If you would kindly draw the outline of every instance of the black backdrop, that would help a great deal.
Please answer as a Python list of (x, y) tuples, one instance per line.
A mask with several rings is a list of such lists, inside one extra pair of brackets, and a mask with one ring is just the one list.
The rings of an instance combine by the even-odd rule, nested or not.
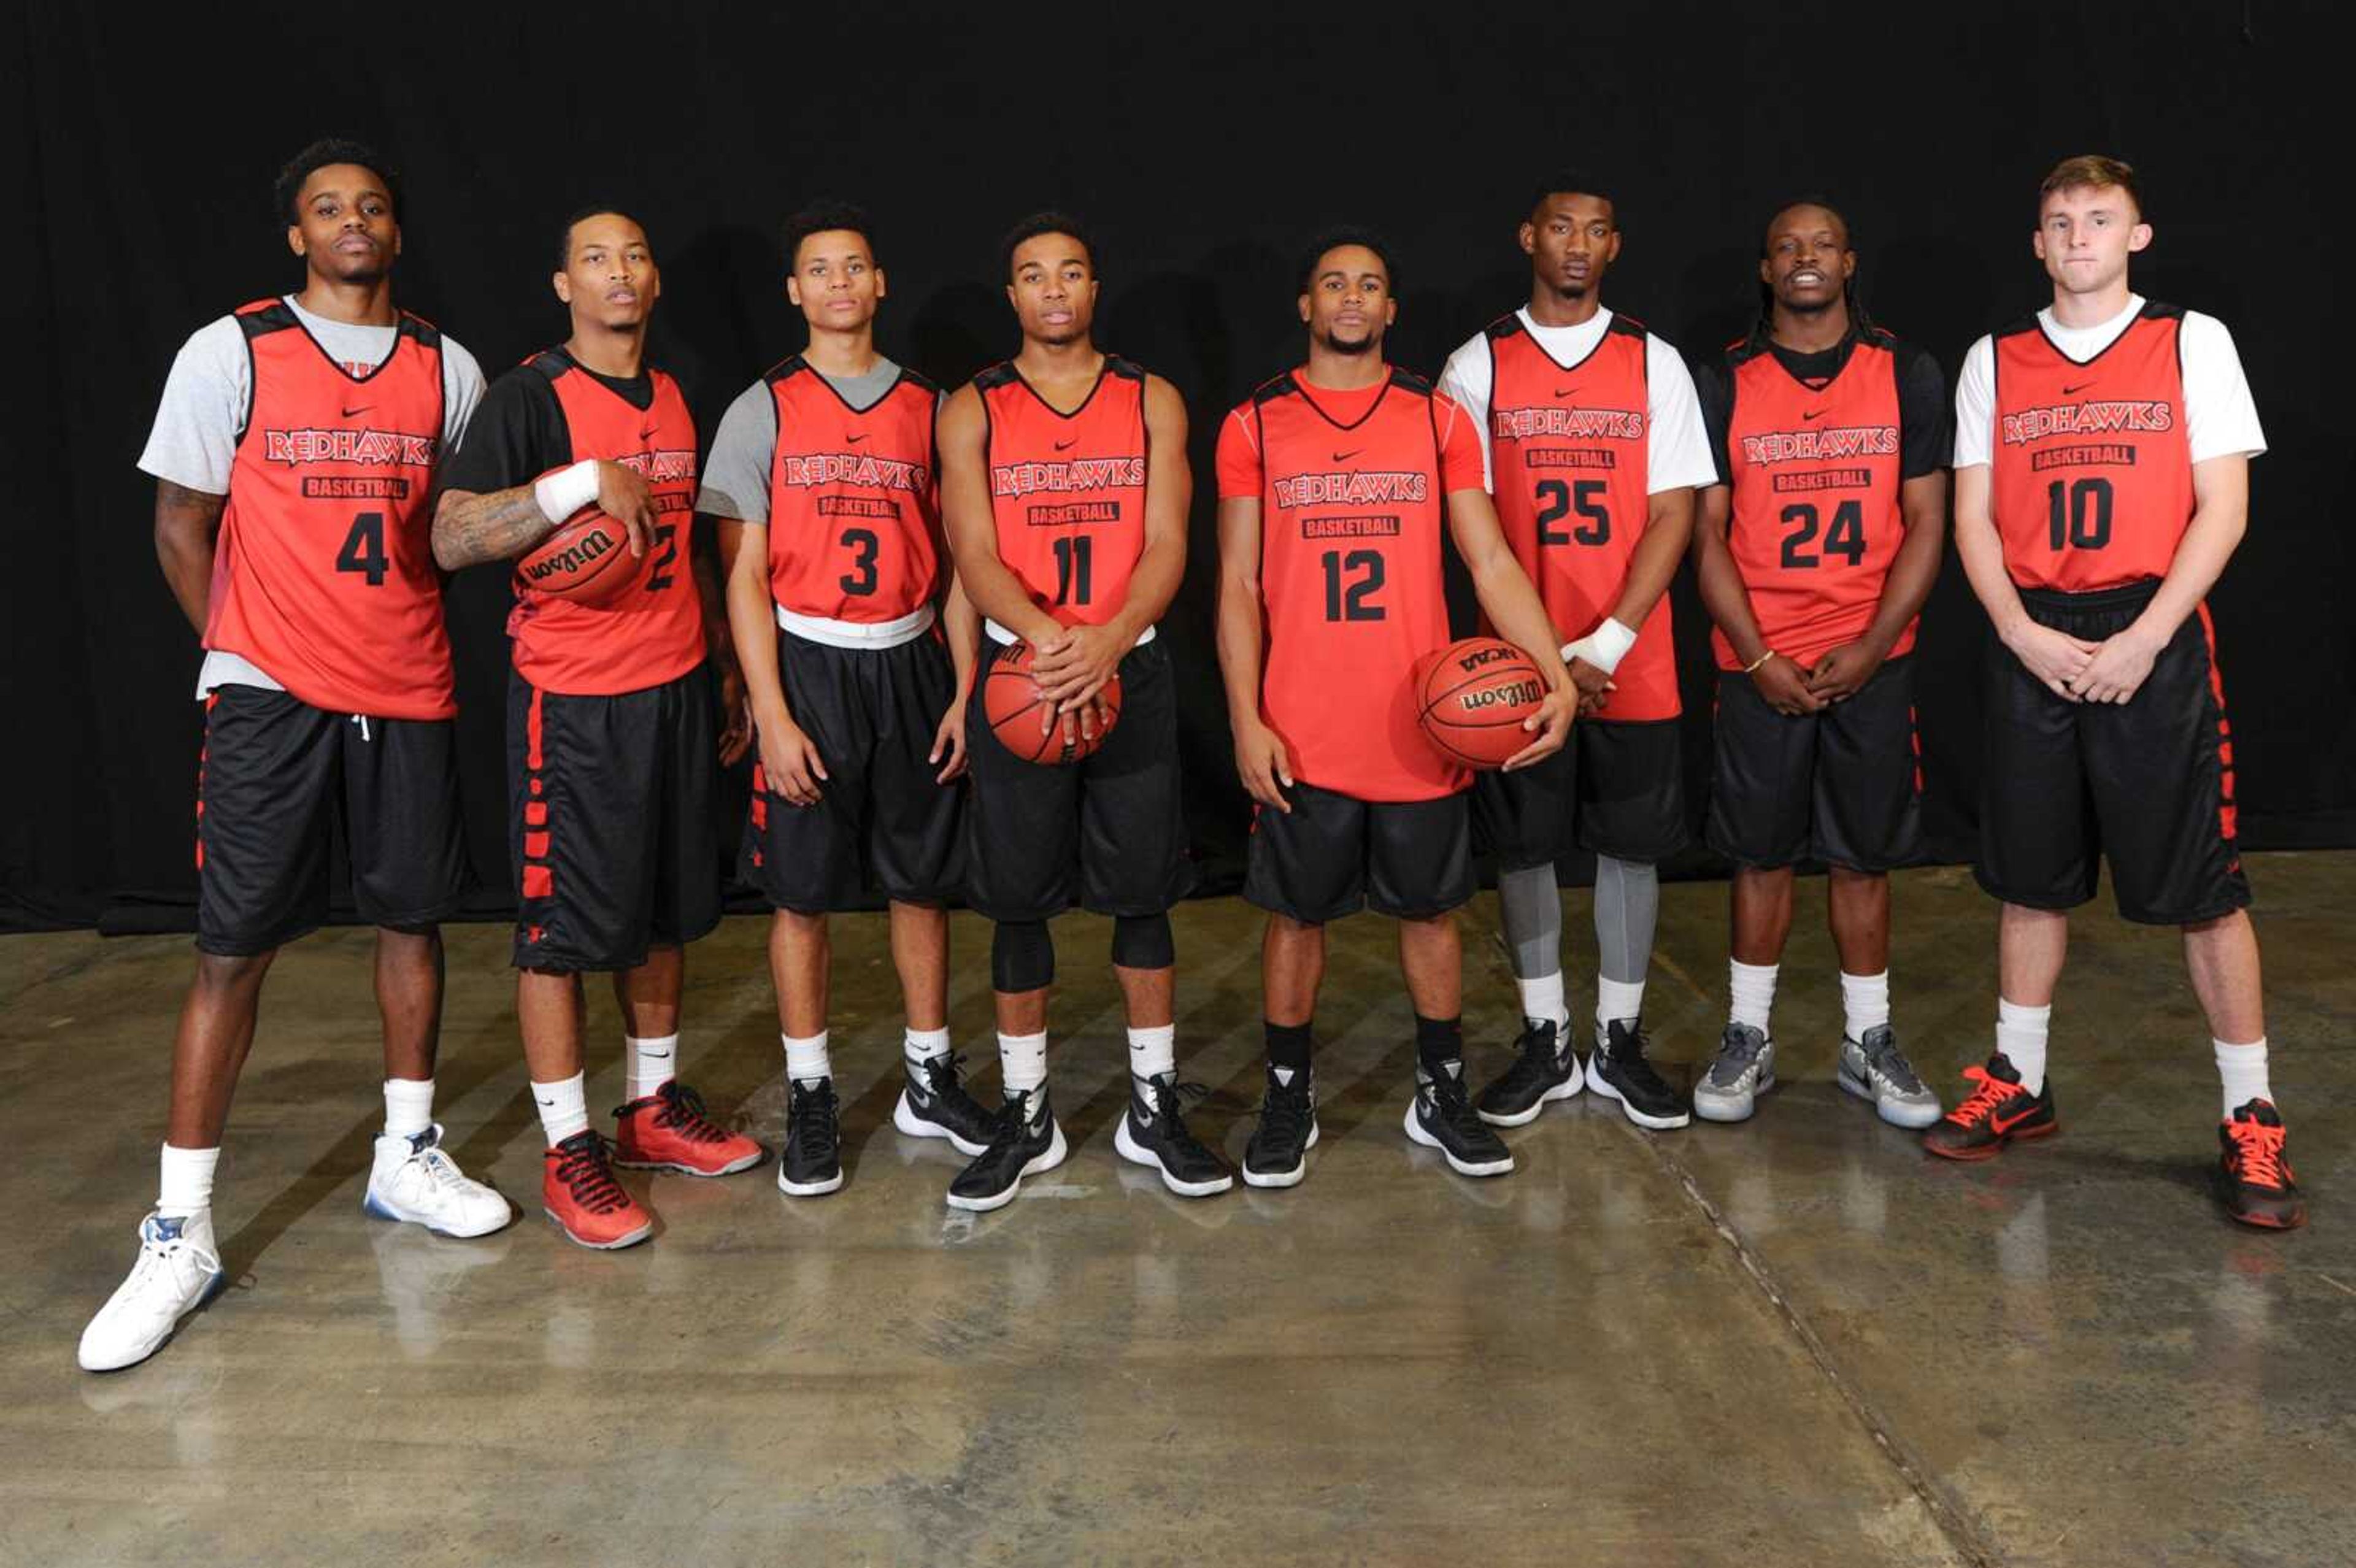
[[(695, 7), (194, 8), (142, 15), (37, 0), (0, 37), (16, 128), (0, 163), (19, 223), (7, 249), (9, 545), (5, 624), (9, 756), (0, 803), (0, 923), (172, 924), (188, 919), (197, 650), (155, 569), (139, 452), (171, 354), (203, 320), (299, 279), (265, 194), (277, 164), (315, 134), (376, 141), (409, 178), (399, 297), (473, 349), (492, 375), (564, 330), (546, 280), (555, 222), (585, 199), (615, 200), (647, 221), (666, 272), (655, 345), (710, 430), (731, 395), (799, 341), (772, 238), (780, 215), (818, 193), (869, 204), (892, 288), (881, 327), (886, 350), (948, 382), (1012, 349), (1012, 324), (994, 279), (996, 237), (1023, 210), (1068, 204), (1099, 229), (1107, 289), (1098, 337), (1173, 379), (1193, 410), (1198, 495), (1187, 583), (1166, 625), (1182, 667), (1192, 825), (1213, 888), (1232, 884), (1243, 827), (1211, 648), (1211, 437), (1223, 410), (1299, 353), (1289, 268), (1300, 241), (1326, 221), (1371, 221), (1398, 243), (1403, 298), (1393, 357), (1420, 370), (1526, 290), (1512, 231), (1533, 178), (1563, 163), (1598, 170), (1615, 187), (1628, 244), (1605, 295), (1696, 356), (1738, 334), (1753, 306), (1756, 235), (1777, 197), (1805, 188), (1833, 194), (1854, 222), (1874, 313), (1955, 367), (1972, 336), (2044, 297), (2029, 244), (2035, 180), (2060, 155), (2109, 150), (2142, 167), (2158, 238), (2136, 272), (2144, 291), (2223, 316), (2237, 337), (2274, 450), (2254, 468), (2252, 534), (2213, 599), (2239, 752), (2244, 840), (2253, 847), (2356, 843), (2356, 623), (2344, 616), (2350, 444), (2326, 442), (2327, 234), (2340, 228), (2339, 52), (2321, 35), (2330, 8), (2237, 0), (2139, 7), (2067, 0), (2026, 6), (1422, 6), (1396, 27), (1325, 7), (826, 8), (822, 16)], [(1938, 852), (1967, 855), (1977, 776), (1976, 658), (1986, 630), (1952, 554), (1923, 622), (1922, 708)], [(472, 849), (496, 890), (502, 862), (498, 733), (504, 582), (485, 570), (453, 583)], [(1681, 580), (1692, 801), (1702, 801), (1708, 748), (1704, 618)]]

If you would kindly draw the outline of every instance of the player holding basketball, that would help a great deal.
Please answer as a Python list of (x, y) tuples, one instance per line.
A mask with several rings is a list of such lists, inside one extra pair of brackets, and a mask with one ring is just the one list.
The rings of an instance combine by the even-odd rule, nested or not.
[(1474, 891), (1467, 772), (1441, 753), (1418, 725), (1416, 666), (1450, 642), (1440, 548), (1443, 527), (1465, 562), (1489, 621), (1535, 658), (1551, 684), (1529, 741), (1505, 766), (1517, 770), (1558, 752), (1568, 737), (1578, 698), (1544, 607), (1505, 539), (1483, 482), (1479, 439), (1471, 416), (1426, 381), (1387, 364), (1381, 344), (1396, 315), (1395, 274), (1382, 240), (1360, 229), (1323, 235), (1303, 257), (1297, 305), (1309, 335), (1306, 364), (1263, 385), (1222, 424), (1218, 443), (1220, 575), (1218, 641), (1240, 777), (1256, 804), (1244, 896), (1269, 912), (1263, 943), (1264, 1027), (1269, 1062), (1261, 1115), (1244, 1158), (1245, 1180), (1257, 1188), (1297, 1185), (1317, 1137), (1311, 1033), (1330, 922), (1367, 907), (1398, 918), (1400, 964), (1416, 1017), (1417, 1093), (1405, 1116), (1406, 1133), (1468, 1177), (1512, 1170), (1512, 1153), (1472, 1109), (1462, 1077), (1461, 944), (1452, 912)]
[(1172, 1192), (1199, 1198), (1231, 1188), (1232, 1171), (1185, 1127), (1174, 1059), (1174, 950), (1167, 911), (1191, 884), (1179, 791), (1175, 699), (1168, 656), (1154, 629), (1183, 578), (1190, 486), (1183, 401), (1166, 381), (1095, 347), (1090, 331), (1098, 291), (1095, 248), (1076, 219), (1047, 212), (1020, 221), (1001, 247), (1007, 293), (1024, 339), (1016, 357), (985, 370), (944, 404), (938, 429), (944, 517), (960, 581), (995, 645), (1030, 644), (1039, 687), (1055, 707), (1042, 719), (1094, 731), (1097, 697), (1118, 674), (1123, 709), (1100, 750), (1068, 766), (1020, 761), (987, 723), (982, 703), (969, 709), (968, 901), (995, 922), (991, 963), (1005, 1104), (991, 1143), (953, 1182), (947, 1201), (966, 1211), (991, 1211), (1014, 1198), (1022, 1178), (1060, 1165), (1067, 1151), (1049, 1104), (1045, 1080), (1046, 1010), (1055, 956), (1046, 922), (1073, 902), (1114, 919), (1111, 957), (1127, 1011), (1131, 1094), (1115, 1141), (1123, 1157), (1156, 1168)]
[[(660, 291), (659, 271), (641, 225), (610, 208), (579, 212), (564, 228), (552, 287), (572, 318), (565, 344), (535, 355), (493, 384), (450, 473), (433, 531), (436, 556), (446, 571), (521, 556), (576, 512), (594, 505), (629, 528), (636, 580), (610, 600), (579, 603), (519, 584), (512, 614), (508, 740), (511, 854), (519, 909), (513, 950), (524, 1052), (546, 1139), (542, 1195), (547, 1213), (576, 1243), (603, 1250), (628, 1246), (650, 1233), (651, 1217), (612, 1176), (611, 1162), (701, 1176), (728, 1175), (761, 1162), (761, 1146), (712, 1122), (697, 1094), (676, 1079), (684, 944), (711, 930), (721, 915), (714, 763), (740, 756), (750, 741), (733, 689), (719, 735), (709, 660), (735, 685), (711, 553), (692, 549), (697, 433), (676, 382), (644, 364), (645, 329)], [(611, 972), (625, 1029), (626, 1093), (613, 1148), (589, 1125), (584, 1094), (583, 973)]]
[(1694, 1088), (1695, 1112), (1708, 1120), (1742, 1121), (1774, 1079), (1770, 1007), (1792, 915), (1795, 862), (1809, 858), (1827, 864), (1827, 917), (1839, 957), (1845, 1019), (1837, 1081), (1895, 1125), (1920, 1128), (1937, 1119), (1941, 1107), (1898, 1047), (1889, 1006), (1890, 869), (1920, 857), (1920, 757), (1914, 731), (1912, 658), (1917, 616), (1941, 566), (1949, 438), (1944, 378), (1931, 356), (1870, 324), (1855, 296), (1857, 256), (1843, 216), (1820, 201), (1789, 202), (1767, 224), (1759, 267), (1762, 309), (1753, 330), (1698, 379), (1720, 482), (1705, 491), (1694, 549), (1719, 667), (1708, 843), (1733, 862), (1730, 1018), (1713, 1061)]
[(230, 1098), (255, 1032), (260, 988), (277, 950), (326, 919), (333, 826), (344, 824), (359, 913), (376, 925), (375, 988), (383, 1025), (385, 1118), (363, 1200), (369, 1212), (464, 1237), (498, 1230), (513, 1217), (504, 1199), (457, 1171), (431, 1115), (444, 979), (438, 921), (455, 908), (466, 877), (455, 755), (453, 673), (437, 581), (427, 547), (428, 505), (443, 459), (483, 394), (472, 356), (391, 301), (391, 274), (401, 248), (398, 186), (377, 154), (353, 142), (322, 141), (304, 149), (279, 174), (273, 195), (289, 248), (305, 264), (304, 289), (245, 306), (193, 334), (176, 358), (140, 467), (158, 481), (154, 531), (164, 575), (207, 651), (197, 691), (207, 706), (198, 803), (198, 956), (174, 1042), (170, 1103), (155, 1211), (141, 1224), (138, 1262), (82, 1333), (77, 1359), (87, 1371), (112, 1371), (146, 1360), (223, 1281), (209, 1200)]
[[(1498, 858), (1500, 916), (1517, 976), (1526, 1024), (1513, 1064), (1479, 1096), (1480, 1114), (1494, 1125), (1522, 1125), (1590, 1082), (1641, 1126), (1673, 1129), (1689, 1121), (1688, 1103), (1649, 1063), (1640, 1014), (1659, 909), (1656, 863), (1687, 841), (1669, 585), (1692, 532), (1693, 490), (1714, 477), (1690, 376), (1676, 349), (1601, 303), (1601, 285), (1622, 248), (1614, 201), (1593, 177), (1563, 173), (1541, 184), (1518, 230), (1533, 272), (1529, 303), (1466, 342), (1448, 359), (1440, 387), (1474, 419), (1505, 534), (1563, 638), (1584, 717), (1575, 743), (1535, 767), (1478, 777), (1472, 805), (1482, 837)], [(1597, 855), (1593, 915), (1600, 953), (1594, 1051), (1582, 1076), (1562, 983), (1557, 860), (1583, 848)]]
[(787, 1138), (777, 1178), (782, 1190), (798, 1197), (833, 1191), (843, 1182), (829, 1048), (829, 911), (852, 907), (866, 886), (889, 898), (891, 945), (905, 1006), (905, 1077), (894, 1124), (912, 1136), (947, 1138), (969, 1156), (982, 1152), (996, 1126), (960, 1083), (947, 1019), (948, 898), (959, 881), (965, 696), (970, 686), (977, 621), (946, 570), (938, 521), (933, 385), (876, 352), (873, 323), (887, 287), (863, 210), (828, 202), (799, 211), (786, 223), (787, 291), (809, 325), (808, 345), (740, 395), (722, 418), (696, 506), (717, 521), (732, 629), (761, 746), (745, 847), (751, 873), (775, 907), (769, 949), (790, 1084)]
[(2130, 165), (2099, 155), (2064, 159), (2041, 182), (2033, 246), (2052, 284), (2052, 304), (1974, 345), (1956, 388), (1956, 543), (2002, 646), (1990, 648), (1979, 882), (2001, 901), (1997, 1047), (1984, 1066), (1965, 1070), (1974, 1093), (1924, 1136), (1930, 1152), (1963, 1160), (1995, 1157), (2012, 1138), (2047, 1136), (2059, 1126), (2045, 1063), (2051, 1007), (2066, 955), (2069, 909), (2094, 897), (2100, 858), (2108, 857), (2119, 913), (2133, 922), (2181, 926), (2190, 981), (2207, 1017), (2222, 1087), (2221, 1191), (2228, 1213), (2249, 1225), (2289, 1229), (2306, 1219), (2268, 1081), (2259, 955), (2237, 844), (2232, 747), (2204, 598), (2246, 530), (2248, 462), (2265, 443), (2230, 334), (2216, 319), (2145, 300), (2129, 287), (2129, 259), (2152, 239)]

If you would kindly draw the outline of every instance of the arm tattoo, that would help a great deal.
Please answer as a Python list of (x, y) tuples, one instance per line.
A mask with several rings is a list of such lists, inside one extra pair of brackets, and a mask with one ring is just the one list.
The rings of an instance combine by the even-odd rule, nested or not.
[(507, 490), (484, 494), (444, 493), (437, 506), (433, 530), (434, 558), (444, 570), (453, 571), (478, 563), (513, 559), (537, 544), (555, 529), (541, 509), (533, 485), (527, 484)]
[(175, 523), (191, 522), (202, 524), (209, 535), (225, 507), (227, 496), (181, 486), (168, 480), (159, 479), (157, 483), (157, 511), (160, 517), (167, 517)]

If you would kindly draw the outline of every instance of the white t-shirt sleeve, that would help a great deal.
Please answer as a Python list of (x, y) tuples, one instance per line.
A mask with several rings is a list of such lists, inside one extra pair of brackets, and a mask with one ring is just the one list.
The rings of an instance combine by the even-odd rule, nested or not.
[(1695, 386), (1688, 368), (1674, 347), (1648, 332), (1646, 338), (1648, 400), (1648, 495), (1682, 487), (1704, 487), (1717, 483), (1717, 475)]
[(1992, 464), (1991, 442), (1994, 425), (1994, 352), (1992, 336), (1982, 336), (1968, 350), (1956, 382), (1954, 400), (1954, 439), (1953, 466), (1956, 470)]
[(476, 358), (459, 344), (445, 336), (442, 340), (444, 393), (444, 454), (454, 453), (463, 442), (465, 432), (486, 390), (485, 378)]
[(247, 408), (251, 367), (242, 332), (234, 317), (223, 315), (193, 334), (179, 350), (168, 375), (149, 438), (137, 464), (143, 472), (188, 489), (213, 495), (227, 495), (237, 445)]
[(2267, 446), (2236, 348), (2225, 325), (2216, 318), (2188, 310), (2179, 327), (2190, 459), (2196, 464), (2211, 458), (2234, 454), (2261, 455)]
[(1493, 362), (1484, 334), (1477, 334), (1451, 354), (1441, 373), (1440, 389), (1472, 420), (1481, 445), (1484, 485), (1494, 493), (1489, 411), (1493, 384)]

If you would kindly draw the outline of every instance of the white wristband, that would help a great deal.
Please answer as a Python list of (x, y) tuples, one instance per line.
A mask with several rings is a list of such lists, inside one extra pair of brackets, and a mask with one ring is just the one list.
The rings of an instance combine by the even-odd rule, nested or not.
[(596, 459), (585, 459), (538, 479), (533, 485), (537, 505), (551, 523), (561, 526), (567, 518), (596, 500), (599, 487)]
[(1565, 645), (1561, 651), (1566, 663), (1574, 658), (1581, 659), (1609, 675), (1612, 674), (1637, 639), (1637, 634), (1615, 619), (1607, 617), (1587, 636)]

